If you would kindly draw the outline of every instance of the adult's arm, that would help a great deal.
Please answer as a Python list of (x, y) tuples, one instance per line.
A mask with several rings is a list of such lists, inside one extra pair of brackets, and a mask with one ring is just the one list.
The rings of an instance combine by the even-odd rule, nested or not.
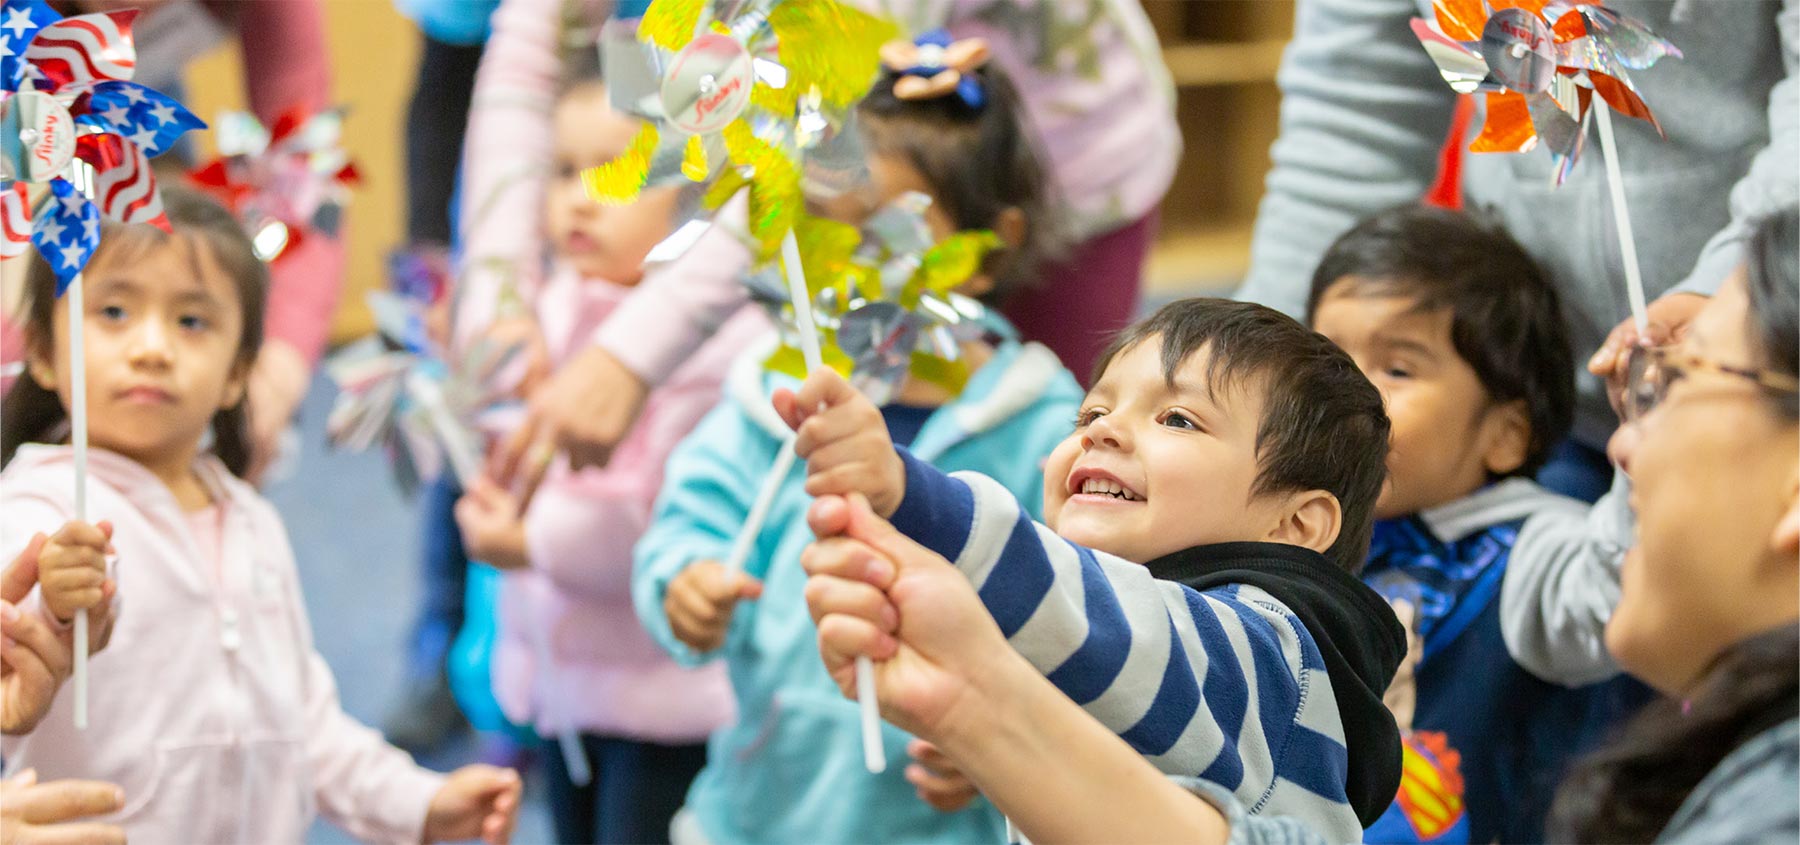
[[(333, 105), (330, 53), (325, 34), (325, 10), (319, 0), (259, 0), (253, 3), (231, 3), (229, 11), (235, 17), (243, 54), (244, 82), (250, 108), (266, 126), (272, 126), (285, 114), (298, 108), (309, 114)], [(312, 233), (272, 267), (267, 313), (267, 344), (282, 344), (310, 369), (323, 350), (342, 287), (345, 258), (341, 240), (318, 233)], [(212, 8), (221, 9), (223, 4), (214, 1)]]
[(572, 8), (562, 0), (504, 0), (491, 18), (492, 28), (475, 81), (465, 139), (459, 224), (463, 266), (457, 277), (456, 339), (463, 344), (493, 320), (501, 297), (509, 285), (520, 291), (532, 291), (542, 282), (543, 213), (544, 193), (553, 151), (552, 124), (555, 95), (563, 70), (563, 35), (569, 14), (582, 14), (599, 21), (604, 10), (586, 11), (591, 4), (577, 1)]
[(1800, 178), (1794, 163), (1800, 160), (1800, 81), (1795, 78), (1800, 65), (1800, 0), (1785, 0), (1777, 19), (1785, 77), (1770, 90), (1768, 112), (1770, 144), (1755, 154), (1745, 175), (1732, 187), (1729, 204), (1731, 221), (1707, 242), (1689, 276), (1671, 291), (1712, 295), (1743, 259), (1743, 245), (1757, 219), (1800, 202)]
[(1589, 509), (1553, 510), (1526, 520), (1509, 558), (1500, 596), (1500, 617), (1504, 643), (1515, 661), (1541, 679), (1571, 687), (1602, 681), (1621, 672), (1604, 644), (1604, 629), (1620, 596), (1620, 566), (1633, 539), (1634, 521), (1629, 505), (1630, 481), (1619, 471), (1611, 490)]
[[(940, 747), (1033, 842), (1088, 842), (1315, 843), (1324, 841), (1294, 818), (1250, 817), (1231, 791), (1190, 779), (1165, 777), (1126, 742), (1058, 690), (1010, 645), (972, 586), (945, 557), (912, 540), (872, 514), (864, 502), (822, 498), (808, 515), (813, 528), (828, 539), (808, 550), (802, 561), (811, 576), (806, 591), (810, 609), (818, 623), (821, 654), (827, 669), (847, 695), (854, 691), (851, 666), (856, 655), (876, 657), (877, 696), (885, 718)], [(878, 558), (887, 561), (886, 575), (873, 575)], [(870, 585), (881, 591), (874, 607), (868, 602)]]
[(1410, 29), (1409, 20), (1419, 15), (1413, 0), (1299, 0), (1293, 39), (1285, 52), (1277, 80), (1282, 93), (1279, 136), (1271, 150), (1272, 164), (1255, 224), (1249, 275), (1236, 298), (1262, 303), (1299, 318), (1303, 312), (1313, 269), (1329, 244), (1357, 220), (1376, 210), (1417, 200), (1428, 185), (1453, 114), (1454, 96)]

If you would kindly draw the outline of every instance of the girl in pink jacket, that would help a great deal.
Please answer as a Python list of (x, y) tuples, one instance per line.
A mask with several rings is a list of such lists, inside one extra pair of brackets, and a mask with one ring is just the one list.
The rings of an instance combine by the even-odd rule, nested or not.
[[(718, 401), (730, 360), (768, 325), (754, 307), (741, 309), (711, 339), (688, 351), (685, 363), (647, 399), (642, 423), (621, 443), (608, 467), (571, 471), (566, 464), (554, 464), (526, 508), (492, 482), (476, 481), (455, 510), (470, 556), (505, 570), (499, 614), (500, 636), (492, 658), (493, 689), (504, 712), (514, 722), (534, 725), (543, 737), (578, 732), (591, 778), (572, 775), (561, 749), (546, 749), (552, 808), (559, 843), (667, 841), (669, 821), (705, 760), (705, 739), (734, 716), (734, 699), (722, 666), (681, 668), (652, 641), (634, 614), (630, 590), (633, 546), (647, 527), (669, 453)], [(643, 276), (641, 266), (648, 251), (670, 232), (677, 188), (651, 189), (630, 207), (603, 207), (585, 197), (580, 172), (623, 153), (639, 128), (636, 120), (611, 110), (603, 85), (589, 79), (566, 88), (553, 112), (553, 162), (544, 199), (545, 246), (552, 257), (543, 285), (519, 298), (535, 300), (530, 330), (522, 333), (503, 318), (488, 333), (531, 337), (546, 363), (559, 363), (590, 344), (592, 335)]]
[[(314, 649), (289, 542), (275, 510), (239, 477), (250, 460), (246, 383), (260, 346), (267, 274), (232, 215), (198, 195), (165, 186), (163, 196), (173, 235), (146, 225), (107, 225), (85, 276), (86, 314), (70, 315), (50, 267), (34, 254), (27, 276), (26, 373), (7, 393), (0, 423), (0, 531), (8, 558), (35, 532), (53, 532), (93, 549), (92, 527), (107, 530), (118, 559), (111, 642), (91, 659), (89, 726), (76, 730), (67, 695), (30, 732), (0, 745), (7, 766), (34, 769), (45, 779), (79, 776), (118, 784), (127, 796), (116, 820), (134, 843), (300, 843), (318, 811), (363, 839), (400, 843), (483, 838), (496, 845), (509, 837), (520, 789), (517, 773), (485, 766), (468, 766), (447, 776), (424, 770), (341, 710), (331, 672)], [(76, 482), (64, 411), (70, 390), (67, 326), (70, 318), (85, 320), (90, 436), (88, 508), (99, 527), (71, 523)], [(56, 626), (101, 599), (93, 554), (61, 554), (47, 546), (29, 608)]]

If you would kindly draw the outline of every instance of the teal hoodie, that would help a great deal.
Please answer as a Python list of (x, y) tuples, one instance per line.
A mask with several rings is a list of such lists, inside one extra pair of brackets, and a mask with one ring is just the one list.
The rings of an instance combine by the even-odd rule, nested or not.
[[(766, 584), (762, 598), (737, 605), (724, 646), (700, 655), (674, 638), (662, 605), (668, 583), (696, 560), (724, 560), (787, 431), (767, 400), (777, 386), (796, 387), (794, 379), (762, 370), (766, 347), (743, 355), (727, 379), (726, 397), (672, 453), (650, 527), (637, 544), (632, 589), (636, 611), (654, 639), (684, 664), (726, 659), (739, 706), (738, 722), (712, 734), (707, 765), (688, 793), (687, 808), (714, 845), (772, 842), (867, 843), (997, 843), (1005, 841), (1003, 819), (985, 800), (957, 813), (942, 814), (919, 799), (904, 777), (910, 735), (883, 723), (888, 765), (884, 774), (870, 775), (863, 766), (857, 705), (842, 696), (819, 659), (815, 627), (804, 604), (800, 553), (813, 538), (805, 520), (804, 467), (797, 465), (778, 494), (745, 569)], [(910, 448), (914, 455), (946, 471), (973, 470), (997, 479), (1023, 502), (1041, 502), (1042, 461), (1068, 432), (1084, 393), (1053, 353), (1040, 345), (1006, 342), (972, 378), (959, 398), (931, 413)]]

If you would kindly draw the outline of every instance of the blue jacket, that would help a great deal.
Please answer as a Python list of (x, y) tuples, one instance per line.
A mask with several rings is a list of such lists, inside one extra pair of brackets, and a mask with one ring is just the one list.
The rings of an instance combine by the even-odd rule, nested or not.
[[(985, 801), (958, 813), (942, 814), (919, 800), (905, 779), (907, 734), (884, 724), (887, 772), (873, 776), (863, 768), (857, 705), (843, 698), (818, 657), (815, 627), (804, 604), (799, 554), (813, 538), (803, 516), (811, 501), (802, 488), (804, 468), (797, 467), (777, 496), (745, 569), (766, 584), (760, 600), (738, 604), (724, 645), (715, 653), (697, 654), (674, 638), (662, 607), (667, 585), (683, 568), (698, 560), (724, 560), (787, 431), (766, 399), (775, 388), (795, 383), (758, 366), (766, 350), (753, 350), (738, 361), (727, 382), (727, 396), (672, 454), (650, 528), (637, 545), (632, 591), (638, 615), (654, 638), (683, 663), (725, 658), (739, 705), (739, 722), (712, 735), (707, 767), (694, 782), (686, 803), (710, 841), (719, 845), (753, 842), (970, 843), (1005, 841), (1001, 816)], [(931, 414), (911, 445), (914, 453), (946, 469), (979, 471), (993, 476), (1024, 501), (1041, 501), (1041, 461), (1069, 431), (1083, 394), (1075, 380), (1045, 347), (1008, 342), (972, 378), (960, 397)]]

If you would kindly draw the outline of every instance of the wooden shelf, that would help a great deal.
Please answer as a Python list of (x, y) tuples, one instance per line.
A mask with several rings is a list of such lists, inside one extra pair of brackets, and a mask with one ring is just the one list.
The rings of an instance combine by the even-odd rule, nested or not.
[(1247, 84), (1274, 80), (1287, 39), (1280, 38), (1244, 43), (1188, 43), (1171, 45), (1162, 51), (1175, 85), (1182, 87)]
[(1252, 231), (1250, 221), (1238, 221), (1217, 226), (1166, 234), (1153, 248), (1145, 271), (1144, 292), (1151, 298), (1202, 295), (1226, 295), (1237, 287), (1247, 272)]
[(1146, 267), (1144, 291), (1151, 303), (1182, 296), (1228, 294), (1240, 284), (1248, 269), (1253, 225), (1270, 162), (1268, 152), (1278, 129), (1280, 97), (1275, 80), (1293, 29), (1294, 0), (1148, 0), (1142, 4), (1163, 46), (1163, 57), (1177, 90), (1177, 119), (1183, 136), (1184, 154), (1162, 208), (1162, 226)]

